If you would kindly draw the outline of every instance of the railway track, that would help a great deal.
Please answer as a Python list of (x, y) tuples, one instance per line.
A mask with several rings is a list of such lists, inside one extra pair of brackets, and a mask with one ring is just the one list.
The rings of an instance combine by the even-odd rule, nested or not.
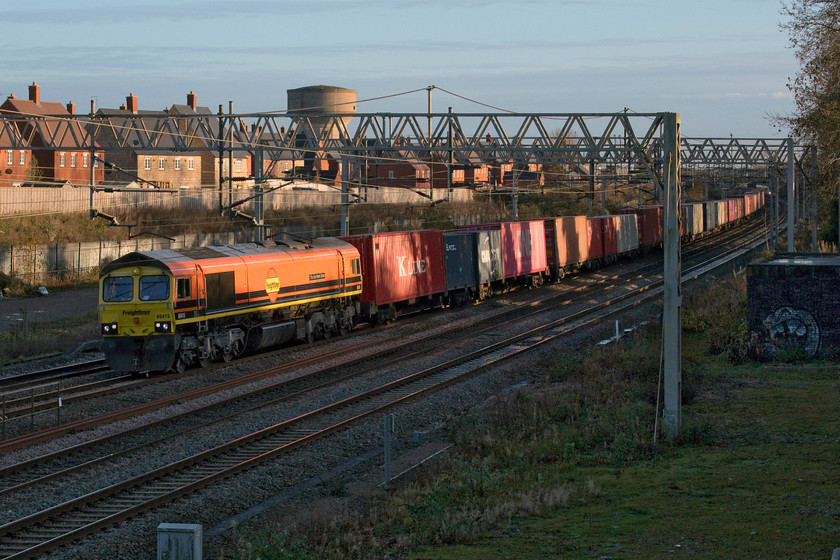
[[(457, 382), (502, 361), (576, 330), (603, 320), (606, 316), (658, 297), (661, 288), (660, 279), (601, 303), (595, 308), (572, 314), (429, 368), (383, 383), (372, 389), (261, 430), (234, 441), (183, 459), (156, 470), (29, 516), (0, 527), (0, 558), (26, 558), (52, 550), (80, 537), (209, 485), (295, 449), (400, 403)], [(684, 278), (689, 279), (712, 267), (712, 263), (701, 262), (687, 269)]]
[(54, 383), (106, 371), (109, 369), (104, 359), (99, 358), (73, 364), (49, 367), (24, 373), (7, 376), (0, 379), (0, 392), (12, 392), (30, 388), (49, 383)]

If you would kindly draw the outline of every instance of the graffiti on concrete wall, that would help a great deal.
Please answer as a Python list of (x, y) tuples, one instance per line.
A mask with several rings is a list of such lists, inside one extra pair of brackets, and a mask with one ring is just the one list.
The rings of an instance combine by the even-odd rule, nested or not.
[(768, 315), (763, 322), (768, 337), (767, 350), (774, 355), (780, 351), (801, 351), (807, 359), (815, 357), (819, 349), (821, 336), (818, 323), (810, 313), (804, 310), (787, 307), (781, 307)]

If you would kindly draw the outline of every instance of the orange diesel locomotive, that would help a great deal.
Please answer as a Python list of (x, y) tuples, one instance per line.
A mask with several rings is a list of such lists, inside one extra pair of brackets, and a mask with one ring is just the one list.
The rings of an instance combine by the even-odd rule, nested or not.
[(353, 245), (334, 238), (319, 238), (307, 243), (283, 242), (250, 243), (189, 249), (132, 252), (106, 265), (100, 275), (100, 313), (103, 351), (111, 368), (116, 371), (140, 373), (169, 370), (181, 371), (190, 364), (206, 365), (210, 360), (228, 360), (246, 352), (296, 339), (313, 340), (349, 330), (357, 321), (362, 283), (359, 252)]

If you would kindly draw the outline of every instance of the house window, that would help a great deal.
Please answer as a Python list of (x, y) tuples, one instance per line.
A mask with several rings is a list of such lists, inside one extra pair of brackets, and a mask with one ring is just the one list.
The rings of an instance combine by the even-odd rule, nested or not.
[(60, 163), (60, 167), (65, 167), (66, 160), (66, 156), (64, 152), (60, 152), (59, 157)]
[(389, 170), (388, 173), (388, 177), (389, 179), (393, 179), (394, 177), (394, 172), (393, 170)]
[[(95, 168), (97, 168), (99, 165), (99, 161), (98, 159), (94, 159), (93, 166)], [(101, 153), (99, 157), (103, 156), (102, 155)]]
[(71, 167), (74, 168), (76, 167), (77, 154), (75, 153), (71, 153)]
[(147, 170), (151, 170), (151, 159), (150, 157), (146, 157), (144, 160), (144, 169)]
[(235, 172), (239, 173), (240, 171), (241, 173), (241, 160), (235, 160)]
[(24, 150), (20, 150), (19, 157), (19, 164), (21, 165), (25, 165), (26, 163), (26, 151)]
[(83, 155), (83, 167), (86, 168), (88, 167), (89, 163), (89, 154), (85, 153)]
[(174, 163), (175, 169), (175, 170), (180, 171), (181, 169), (181, 160), (180, 158), (176, 158)]
[(194, 158), (188, 158), (188, 170), (194, 170), (195, 168), (194, 162)]
[(159, 158), (159, 170), (165, 170), (165, 158)]
[(8, 150), (7, 153), (7, 163), (8, 165), (12, 165), (14, 160), (13, 157), (13, 150)]

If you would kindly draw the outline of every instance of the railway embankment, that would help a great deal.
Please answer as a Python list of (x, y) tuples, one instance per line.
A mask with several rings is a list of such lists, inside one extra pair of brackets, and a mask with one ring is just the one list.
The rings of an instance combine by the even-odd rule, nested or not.
[(835, 363), (767, 363), (750, 360), (749, 338), (742, 327), (745, 296), (742, 276), (737, 276), (722, 286), (687, 295), (684, 322), (683, 420), (679, 438), (669, 442), (656, 419), (659, 333), (655, 325), (617, 344), (585, 350), (548, 352), (528, 370), (528, 382), (472, 407), (468, 412), (450, 420), (444, 432), (453, 447), (400, 482), (391, 494), (364, 498), (341, 478), (323, 484), (320, 500), (311, 500), (308, 514), (295, 509), (294, 519), (280, 511), (228, 536), (217, 555), (225, 558), (280, 557), (281, 551), (294, 551), (301, 558), (345, 558), (357, 551), (368, 551), (360, 557), (451, 558), (663, 558), (683, 555), (713, 558), (829, 558), (840, 540), (835, 499), (840, 485), (835, 475), (840, 421), (836, 413), (839, 382)]

